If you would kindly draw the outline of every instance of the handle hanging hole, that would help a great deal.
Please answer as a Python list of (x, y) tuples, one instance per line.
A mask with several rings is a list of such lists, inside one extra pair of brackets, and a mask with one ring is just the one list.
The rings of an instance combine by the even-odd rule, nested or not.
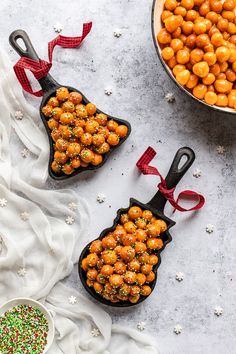
[(20, 37), (16, 39), (17, 45), (19, 46), (22, 51), (26, 52), (27, 50), (26, 44), (25, 44), (24, 40)]
[(178, 166), (178, 170), (181, 170), (184, 166), (186, 163), (188, 159), (189, 158), (185, 155), (183, 155), (180, 160)]

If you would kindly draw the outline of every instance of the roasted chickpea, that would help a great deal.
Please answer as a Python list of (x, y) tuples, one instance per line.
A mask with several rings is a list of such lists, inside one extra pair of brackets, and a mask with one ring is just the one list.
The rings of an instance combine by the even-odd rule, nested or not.
[(160, 236), (161, 228), (158, 224), (154, 223), (152, 223), (148, 225), (147, 228), (147, 233), (149, 237), (157, 237), (159, 234)]
[(88, 103), (86, 106), (86, 110), (89, 116), (91, 116), (95, 114), (96, 112), (96, 105), (92, 103)]
[(117, 260), (117, 256), (114, 250), (104, 250), (101, 255), (102, 259), (103, 260), (105, 264), (111, 265), (115, 264)]
[(88, 133), (83, 133), (85, 134), (82, 134), (80, 138), (81, 142), (83, 145), (87, 145), (88, 146), (92, 144), (93, 140), (92, 134)]
[(123, 277), (125, 283), (132, 284), (136, 282), (136, 280), (137, 276), (135, 272), (130, 271), (126, 271), (126, 272)]
[(68, 100), (72, 102), (75, 105), (80, 104), (82, 102), (82, 98), (83, 99), (81, 94), (77, 92), (71, 92), (69, 95), (69, 96)]
[(152, 250), (161, 249), (163, 246), (163, 241), (161, 239), (155, 238), (149, 238), (147, 241), (147, 247)]
[(73, 142), (75, 143), (69, 143), (67, 146), (67, 155), (70, 157), (74, 157), (78, 155), (79, 155), (80, 151), (81, 151), (81, 147), (79, 143)]
[(217, 79), (216, 81), (215, 79), (214, 86), (217, 92), (222, 93), (228, 93), (232, 88), (232, 83), (226, 80), (221, 79)]
[(231, 53), (230, 54), (230, 49), (224, 46), (219, 46), (216, 50), (215, 52), (217, 60), (218, 60), (218, 62), (222, 63), (226, 62), (229, 58)]
[(207, 76), (209, 72), (209, 67), (207, 62), (206, 61), (202, 61), (200, 62), (199, 62), (193, 65), (193, 73), (199, 77), (203, 78)]
[(66, 154), (64, 152), (56, 151), (55, 151), (54, 155), (54, 159), (57, 163), (61, 164), (65, 164), (66, 163), (68, 158)]
[(90, 246), (90, 248), (89, 248), (91, 253), (95, 253), (99, 254), (101, 253), (103, 249), (102, 242), (101, 240), (96, 240), (92, 242)]
[(112, 132), (110, 132), (108, 137), (107, 139), (107, 143), (111, 145), (111, 146), (115, 146), (118, 145), (120, 140), (118, 135), (116, 133)]
[(214, 83), (215, 79), (215, 75), (211, 73), (209, 73), (206, 77), (202, 79), (203, 84), (208, 85), (210, 85)]
[(98, 273), (98, 271), (94, 268), (90, 269), (89, 269), (87, 273), (87, 277), (88, 279), (93, 281), (96, 280)]
[(164, 4), (165, 9), (170, 10), (168, 11), (173, 11), (177, 6), (178, 4), (176, 0), (166, 0)]
[(118, 126), (118, 123), (113, 120), (109, 120), (107, 123), (107, 127), (109, 131), (114, 132), (115, 132)]
[(51, 165), (52, 170), (56, 173), (59, 173), (61, 170), (61, 165), (57, 162), (54, 160)]
[(189, 60), (189, 51), (186, 49), (181, 49), (183, 50), (179, 50), (176, 55), (176, 59), (179, 64), (186, 64)]
[(74, 112), (75, 108), (74, 104), (70, 101), (68, 101), (70, 100), (66, 101), (61, 105), (63, 106), (61, 106), (64, 112), (70, 112), (70, 113)]
[(146, 275), (148, 275), (152, 270), (152, 265), (150, 264), (143, 264), (141, 267), (141, 272)]
[(165, 221), (160, 219), (158, 219), (155, 221), (153, 222), (158, 225), (161, 229), (161, 232), (165, 232), (167, 229), (167, 225)]
[(152, 290), (151, 290), (150, 286), (146, 285), (143, 285), (141, 288), (141, 295), (146, 296), (150, 295)]
[(76, 110), (76, 113), (77, 117), (81, 118), (84, 119), (82, 118), (86, 118), (88, 117), (88, 113), (85, 106), (83, 104), (79, 104), (75, 106)]
[(59, 129), (53, 129), (52, 134), (51, 132), (51, 136), (54, 142), (55, 142), (61, 137), (61, 133)]
[(176, 78), (177, 82), (181, 84), (182, 85), (186, 85), (186, 84), (188, 81), (190, 77), (190, 71), (188, 70), (184, 70), (182, 71), (176, 75)]
[(104, 248), (114, 249), (117, 245), (117, 242), (113, 236), (105, 236), (102, 240), (102, 244)]
[(68, 89), (64, 87), (60, 87), (60, 88), (56, 90), (56, 97), (58, 100), (59, 101), (66, 101), (69, 97), (69, 93)]
[(74, 169), (71, 163), (72, 162), (68, 162), (62, 166), (62, 172), (67, 175), (69, 175), (73, 173), (74, 171)]
[(124, 224), (124, 229), (125, 229), (127, 233), (134, 233), (136, 230), (136, 226), (133, 222), (129, 221), (128, 222)]
[(95, 267), (99, 258), (98, 259), (98, 255), (95, 253), (90, 253), (87, 257), (87, 262), (89, 267)]
[(175, 16), (176, 15), (170, 15), (172, 16), (168, 17), (164, 20), (164, 24), (167, 31), (170, 32), (170, 33), (175, 31), (183, 22), (183, 17), (179, 15)]
[(144, 210), (142, 214), (142, 216), (145, 220), (150, 221), (152, 219), (153, 215), (151, 211), (149, 210)]
[(52, 118), (50, 119), (49, 119), (47, 123), (50, 130), (52, 130), (58, 128), (59, 124), (58, 121), (53, 118)]
[(84, 258), (81, 263), (81, 266), (84, 271), (88, 271), (88, 269), (89, 267), (87, 258)]
[(147, 248), (146, 244), (142, 242), (138, 241), (140, 242), (136, 242), (135, 247), (135, 251), (137, 254), (141, 254), (146, 252)]
[(113, 274), (114, 272), (114, 270), (112, 266), (107, 264), (105, 266), (104, 264), (100, 271), (102, 275), (107, 276), (109, 276)]
[(215, 104), (217, 100), (217, 96), (215, 92), (208, 91), (208, 93), (207, 91), (204, 97), (206, 103), (210, 105), (214, 105)]
[(103, 285), (97, 282), (96, 281), (93, 285), (94, 289), (97, 293), (101, 294), (103, 290)]
[(143, 286), (141, 285), (145, 284), (146, 280), (146, 276), (144, 274), (140, 273), (138, 273), (136, 277), (136, 282), (139, 286)]
[(169, 32), (164, 28), (162, 28), (159, 32), (157, 36), (157, 39), (160, 44), (169, 44), (171, 41), (171, 36)]
[(52, 106), (48, 105), (45, 105), (42, 109), (42, 113), (47, 117), (51, 117), (52, 115), (53, 110)]
[(224, 94), (218, 94), (216, 103), (214, 103), (218, 106), (222, 107), (226, 107), (228, 103), (228, 97)]
[(138, 228), (143, 229), (145, 229), (147, 224), (144, 218), (140, 217), (141, 218), (137, 218), (135, 221), (135, 224)]
[(165, 47), (164, 49), (163, 47), (162, 54), (163, 59), (167, 61), (171, 59), (174, 55), (174, 50), (170, 47)]
[(135, 244), (136, 240), (136, 236), (133, 234), (125, 234), (127, 235), (123, 235), (122, 238), (122, 244), (125, 246), (133, 246)]
[(107, 153), (110, 149), (110, 147), (108, 143), (106, 142), (103, 143), (103, 144), (96, 149), (96, 152), (99, 154), (103, 154)]
[(132, 261), (135, 256), (135, 250), (130, 246), (125, 246), (121, 249), (120, 256), (124, 261), (128, 262)]
[(191, 74), (187, 83), (186, 82), (186, 87), (190, 89), (194, 88), (198, 83), (199, 79), (197, 75), (193, 74)]
[(114, 265), (114, 269), (115, 273), (122, 275), (126, 272), (126, 266), (127, 268), (126, 264), (120, 261), (117, 261)]
[(122, 214), (120, 220), (121, 223), (124, 224), (128, 222), (129, 221), (129, 217), (128, 214)]
[(143, 242), (147, 240), (147, 234), (145, 230), (141, 229), (137, 229), (135, 233), (135, 234), (137, 241)]
[(92, 165), (97, 166), (101, 164), (103, 160), (103, 159), (102, 155), (95, 153), (93, 153), (93, 158), (91, 162)]
[(149, 283), (153, 282), (155, 279), (155, 274), (152, 270), (146, 277), (146, 282)]
[(65, 124), (69, 124), (73, 123), (74, 119), (74, 117), (72, 113), (66, 112), (64, 114), (63, 112), (60, 116), (60, 121), (61, 123), (67, 125)]
[(158, 262), (158, 257), (156, 255), (152, 254), (149, 256), (149, 264), (154, 265), (156, 265)]
[(145, 253), (141, 254), (138, 258), (139, 262), (142, 264), (150, 263), (149, 262), (149, 254), (148, 253)]

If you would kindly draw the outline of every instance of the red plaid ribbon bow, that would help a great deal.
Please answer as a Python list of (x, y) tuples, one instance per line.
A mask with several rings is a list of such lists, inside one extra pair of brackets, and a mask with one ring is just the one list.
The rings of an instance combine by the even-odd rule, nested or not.
[[(156, 151), (152, 147), (148, 147), (148, 148), (141, 157), (136, 164), (142, 174), (147, 175), (156, 175), (160, 177), (161, 181), (158, 185), (160, 191), (170, 203), (174, 208), (174, 212), (176, 209), (182, 212), (187, 211), (193, 211), (202, 208), (205, 203), (205, 199), (203, 195), (199, 194), (196, 192), (190, 190), (186, 190), (181, 192), (176, 201), (174, 198), (174, 194), (175, 188), (169, 189), (167, 188), (166, 181), (155, 167), (148, 165), (152, 160), (156, 154)], [(184, 197), (198, 199), (198, 203), (194, 207), (187, 209), (184, 208), (178, 204), (179, 200)]]
[(49, 62), (39, 59), (39, 61), (27, 58), (28, 57), (21, 57), (18, 62), (14, 66), (14, 70), (17, 77), (22, 86), (23, 89), (29, 93), (39, 97), (43, 95), (43, 91), (41, 90), (37, 91), (33, 91), (32, 87), (26, 74), (26, 70), (30, 70), (36, 79), (39, 80), (47, 75), (50, 70), (52, 66), (52, 59), (54, 47), (58, 45), (64, 48), (74, 48), (80, 45), (84, 39), (89, 33), (92, 27), (92, 22), (83, 24), (83, 31), (82, 36), (74, 37), (68, 37), (59, 35), (54, 39), (48, 43), (48, 54)]

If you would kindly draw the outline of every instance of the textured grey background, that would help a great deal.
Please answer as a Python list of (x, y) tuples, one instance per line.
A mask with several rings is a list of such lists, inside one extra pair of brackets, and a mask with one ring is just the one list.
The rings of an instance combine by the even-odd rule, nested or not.
[[(139, 307), (127, 310), (113, 310), (106, 308), (116, 322), (135, 327), (139, 321), (146, 321), (146, 331), (154, 335), (161, 354), (212, 354), (235, 353), (236, 308), (235, 293), (236, 274), (235, 199), (236, 176), (235, 178), (236, 122), (235, 117), (214, 112), (197, 104), (180, 92), (164, 71), (157, 58), (151, 36), (150, 19), (152, 0), (76, 0), (66, 1), (6, 0), (0, 4), (1, 20), (0, 25), (1, 41), (15, 62), (18, 56), (9, 48), (7, 37), (12, 30), (19, 28), (27, 30), (40, 55), (47, 59), (47, 42), (55, 36), (53, 25), (59, 21), (65, 26), (64, 35), (80, 35), (82, 22), (93, 20), (93, 30), (81, 48), (77, 50), (66, 50), (56, 49), (51, 73), (59, 82), (69, 84), (78, 88), (101, 109), (115, 116), (127, 119), (132, 123), (133, 131), (129, 140), (112, 157), (105, 167), (95, 173), (85, 174), (68, 184), (64, 183), (59, 185), (72, 187), (88, 200), (93, 218), (89, 239), (95, 238), (104, 227), (110, 226), (118, 208), (128, 205), (128, 198), (132, 196), (146, 203), (156, 191), (157, 178), (149, 176), (139, 176), (134, 164), (149, 144), (159, 153), (155, 159), (156, 166), (165, 174), (177, 149), (182, 146), (188, 145), (194, 149), (197, 157), (194, 165), (180, 184), (179, 189), (190, 188), (204, 193), (207, 201), (205, 208), (198, 213), (177, 213), (173, 216), (177, 223), (172, 232), (173, 240), (163, 253), (157, 286), (150, 298)], [(85, 293), (81, 288), (76, 269), (69, 280), (70, 284)], [(167, 103), (164, 97), (167, 92), (174, 92), (177, 101), (173, 104)], [(99, 205), (96, 201), (96, 195), (101, 192), (107, 196), (106, 203)], [(224, 308), (224, 314), (218, 318), (214, 315), (214, 308), (217, 304)], [(173, 333), (173, 328), (179, 322), (184, 329), (181, 335), (177, 336)], [(211, 222), (215, 227), (215, 232), (210, 235), (205, 232), (205, 225)], [(184, 282), (178, 283), (175, 279), (175, 274), (178, 270), (184, 273)], [(222, 157), (216, 153), (217, 145), (224, 145), (227, 151)], [(195, 168), (201, 168), (203, 176), (196, 180), (192, 175)], [(119, 27), (124, 34), (118, 39), (113, 36), (113, 30)], [(114, 93), (109, 97), (104, 94), (105, 86), (112, 86)], [(50, 182), (49, 187), (58, 188), (58, 184)], [(39, 99), (34, 99), (35, 104), (39, 105)], [(170, 207), (166, 211), (170, 215)]]

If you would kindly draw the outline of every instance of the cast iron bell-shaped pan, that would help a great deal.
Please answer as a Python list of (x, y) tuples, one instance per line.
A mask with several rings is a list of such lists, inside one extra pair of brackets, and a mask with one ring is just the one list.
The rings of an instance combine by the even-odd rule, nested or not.
[[(164, 245), (162, 249), (152, 253), (158, 255), (158, 263), (152, 268), (156, 276), (154, 281), (148, 284), (151, 288), (153, 292), (155, 286), (157, 277), (157, 271), (161, 262), (160, 254), (168, 243), (171, 242), (172, 238), (169, 232), (170, 228), (175, 225), (175, 222), (164, 215), (164, 209), (167, 199), (158, 191), (150, 201), (145, 204), (131, 198), (129, 207), (120, 209), (117, 211), (117, 215), (113, 223), (112, 227), (103, 230), (99, 237), (96, 239), (101, 239), (107, 235), (107, 233), (114, 231), (123, 213), (127, 213), (130, 207), (134, 206), (138, 206), (142, 209), (147, 209), (151, 211), (156, 218), (162, 219), (166, 222), (168, 227), (166, 231), (160, 235), (160, 236), (163, 241)], [(166, 178), (166, 183), (168, 190), (176, 187), (179, 182), (194, 162), (195, 158), (195, 154), (193, 150), (188, 147), (182, 147), (177, 151), (169, 171)], [(107, 300), (97, 293), (96, 293), (94, 289), (89, 287), (86, 282), (86, 272), (82, 269), (81, 264), (82, 260), (89, 254), (89, 248), (94, 239), (84, 248), (80, 256), (78, 267), (79, 275), (82, 283), (87, 292), (95, 299), (104, 304), (115, 307), (128, 307), (136, 305), (148, 298), (148, 296), (141, 296), (137, 303), (132, 303), (128, 301), (121, 301), (113, 304), (111, 301)], [(181, 167), (181, 161), (183, 157), (187, 158), (183, 165)]]
[[(60, 84), (55, 81), (49, 73), (46, 76), (38, 80), (39, 83), (44, 93), (40, 107), (40, 115), (43, 122), (48, 135), (50, 147), (50, 153), (48, 170), (51, 177), (56, 180), (64, 180), (80, 173), (87, 170), (94, 170), (102, 166), (107, 160), (110, 154), (124, 142), (129, 136), (131, 131), (131, 127), (130, 123), (126, 121), (109, 115), (105, 113), (107, 115), (109, 120), (111, 119), (114, 120), (120, 124), (126, 125), (128, 129), (128, 133), (126, 137), (121, 139), (120, 140), (119, 144), (114, 147), (111, 146), (109, 152), (103, 155), (103, 161), (100, 165), (96, 166), (90, 165), (86, 167), (80, 167), (75, 170), (71, 175), (60, 174), (56, 174), (51, 168), (51, 163), (53, 162), (54, 154), (54, 148), (53, 146), (54, 142), (51, 136), (51, 132), (49, 128), (47, 123), (47, 119), (42, 112), (43, 107), (51, 97), (55, 95), (57, 89), (63, 86), (68, 88), (69, 92), (75, 91), (81, 94), (83, 98), (82, 103), (86, 105), (87, 103), (91, 102), (84, 96), (82, 92), (72, 87)], [(21, 57), (26, 57), (38, 61), (40, 60), (27, 34), (24, 30), (14, 30), (9, 37), (9, 41), (11, 45), (15, 50)], [(16, 42), (20, 39), (22, 40), (26, 48), (25, 50)], [(97, 109), (97, 113), (104, 113), (101, 110)]]

